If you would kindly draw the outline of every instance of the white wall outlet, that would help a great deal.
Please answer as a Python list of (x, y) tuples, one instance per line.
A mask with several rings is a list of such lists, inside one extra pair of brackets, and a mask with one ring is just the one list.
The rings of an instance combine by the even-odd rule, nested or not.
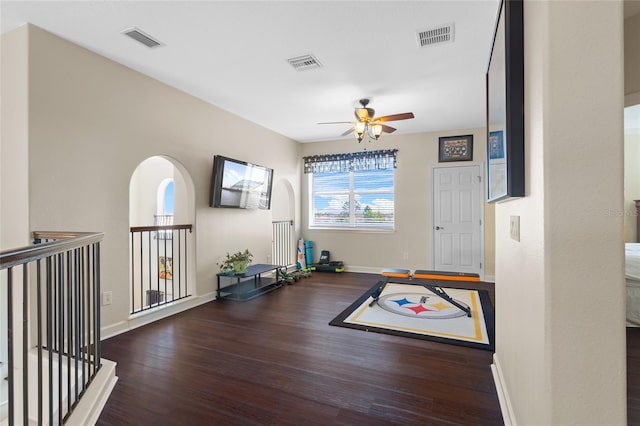
[(520, 216), (510, 216), (510, 234), (511, 238), (517, 241), (520, 241)]
[(409, 258), (409, 252), (405, 251), (403, 253), (403, 260), (408, 260)]
[(102, 293), (102, 305), (104, 306), (111, 305), (112, 303), (112, 292), (110, 291), (106, 291)]
[(266, 262), (267, 264), (271, 264), (271, 255), (267, 255), (266, 258)]

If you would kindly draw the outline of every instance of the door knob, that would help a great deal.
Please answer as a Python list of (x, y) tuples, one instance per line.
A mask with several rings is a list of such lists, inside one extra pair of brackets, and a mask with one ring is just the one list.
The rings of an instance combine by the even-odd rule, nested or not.
[(435, 230), (441, 230), (442, 229), (443, 231), (444, 227), (436, 226), (435, 226)]

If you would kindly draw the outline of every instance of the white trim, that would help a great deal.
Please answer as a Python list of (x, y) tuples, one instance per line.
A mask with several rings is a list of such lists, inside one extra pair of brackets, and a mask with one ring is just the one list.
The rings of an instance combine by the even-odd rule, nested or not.
[(377, 267), (355, 266), (345, 266), (345, 271), (347, 272), (364, 273), (380, 275), (383, 269), (387, 267), (389, 267), (388, 266), (377, 268)]
[(501, 367), (499, 362), (497, 353), (494, 353), (493, 358), (493, 362), (491, 365), (491, 369), (502, 414), (505, 426), (516, 426), (515, 417), (508, 393), (506, 384), (504, 381)]
[[(485, 281), (485, 268), (486, 264), (485, 253), (485, 206), (483, 194), (484, 182), (485, 182), (484, 169), (484, 162), (468, 162), (463, 163), (457, 162), (451, 163), (439, 163), (430, 165), (431, 189), (431, 205), (432, 209), (431, 220), (431, 231), (433, 231), (434, 227), (433, 219), (434, 215), (433, 209), (434, 205), (434, 195), (433, 191), (434, 181), (434, 173), (436, 168), (465, 167), (479, 167), (480, 179), (481, 177), (479, 208), (481, 224), (480, 231), (480, 257), (482, 265), (479, 272), (480, 278), (481, 281)], [(435, 234), (431, 232), (431, 264), (434, 269), (435, 267)]]
[(74, 426), (95, 425), (118, 379), (115, 374), (116, 368), (116, 363), (105, 359), (101, 359), (102, 366), (92, 381), (91, 385), (87, 389), (85, 393), (78, 403), (65, 425)]
[(153, 309), (143, 313), (130, 316), (127, 320), (106, 326), (101, 328), (101, 340), (107, 339), (134, 329), (198, 306), (216, 299), (216, 293), (212, 292), (201, 296), (192, 296), (158, 309)]

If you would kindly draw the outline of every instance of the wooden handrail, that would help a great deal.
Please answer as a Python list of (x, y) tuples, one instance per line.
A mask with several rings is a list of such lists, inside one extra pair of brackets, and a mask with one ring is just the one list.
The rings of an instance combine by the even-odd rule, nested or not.
[(103, 241), (104, 233), (94, 232), (63, 232), (33, 231), (34, 239), (50, 239), (54, 238), (58, 241), (54, 241), (0, 252), (0, 269), (6, 269), (21, 264), (44, 258), (53, 255)]
[(172, 230), (176, 230), (185, 229), (190, 231), (188, 232), (192, 232), (192, 224), (186, 224), (184, 225), (177, 225), (155, 226), (146, 226), (130, 227), (130, 232), (142, 232), (151, 231)]

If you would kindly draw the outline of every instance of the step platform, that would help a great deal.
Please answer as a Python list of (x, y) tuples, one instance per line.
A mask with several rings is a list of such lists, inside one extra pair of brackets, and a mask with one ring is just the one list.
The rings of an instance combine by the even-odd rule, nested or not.
[(327, 263), (315, 263), (310, 266), (311, 271), (326, 272), (332, 272), (337, 273), (344, 272), (344, 263), (341, 261), (331, 261)]
[(479, 282), (480, 278), (478, 274), (471, 273), (439, 271), (423, 270), (415, 270), (412, 275), (410, 270), (406, 269), (384, 268), (381, 273), (382, 276), (394, 278), (417, 279), (446, 280), (444, 281), (456, 281)]
[(458, 281), (477, 282), (481, 281), (479, 275), (474, 273), (454, 272), (439, 271), (421, 270), (416, 270), (413, 274), (413, 279), (426, 279), (441, 280)]
[(410, 270), (404, 269), (385, 268), (380, 274), (386, 277), (403, 278), (410, 278)]

